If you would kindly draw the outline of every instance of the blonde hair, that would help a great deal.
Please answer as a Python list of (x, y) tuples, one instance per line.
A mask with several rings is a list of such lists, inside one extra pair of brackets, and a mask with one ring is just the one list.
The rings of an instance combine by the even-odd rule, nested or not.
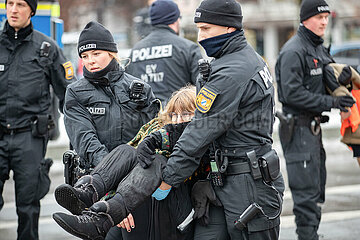
[(189, 112), (193, 113), (195, 111), (196, 107), (195, 103), (196, 99), (196, 90), (195, 86), (191, 85), (186, 85), (188, 86), (183, 87), (177, 91), (174, 92), (171, 96), (164, 110), (159, 113), (159, 118), (160, 124), (167, 124), (171, 122), (171, 119), (169, 115), (172, 112)]

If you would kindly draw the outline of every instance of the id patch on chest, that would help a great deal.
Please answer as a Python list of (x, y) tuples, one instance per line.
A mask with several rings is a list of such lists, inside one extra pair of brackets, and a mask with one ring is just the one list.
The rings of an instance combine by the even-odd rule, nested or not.
[(1, 72), (4, 71), (5, 68), (4, 65), (0, 65), (0, 70)]
[(105, 108), (88, 107), (87, 107), (87, 110), (91, 113), (89, 114), (96, 115), (105, 115)]
[(69, 61), (67, 62), (66, 62), (63, 64), (61, 65), (64, 67), (65, 73), (65, 77), (68, 81), (69, 80), (73, 79), (74, 75), (74, 70), (71, 62)]
[(199, 111), (203, 113), (205, 113), (209, 111), (217, 95), (215, 93), (204, 87), (203, 87), (198, 94), (196, 100), (196, 106)]

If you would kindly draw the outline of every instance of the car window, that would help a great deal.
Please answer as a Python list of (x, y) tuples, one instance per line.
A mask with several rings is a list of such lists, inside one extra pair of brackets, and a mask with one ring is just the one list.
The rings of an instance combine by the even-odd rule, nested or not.
[(347, 49), (349, 50), (344, 50), (339, 52), (335, 54), (334, 53), (334, 57), (338, 57), (355, 58), (360, 58), (360, 49)]

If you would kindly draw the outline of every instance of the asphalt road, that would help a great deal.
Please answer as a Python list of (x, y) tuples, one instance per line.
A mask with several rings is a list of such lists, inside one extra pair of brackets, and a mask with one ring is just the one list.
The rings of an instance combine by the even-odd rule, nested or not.
[[(332, 240), (356, 240), (360, 238), (360, 169), (350, 150), (339, 141), (339, 131), (336, 118), (332, 123), (324, 126), (324, 144), (327, 154), (327, 167), (328, 175), (326, 195), (326, 201), (323, 207), (323, 213), (322, 220), (319, 231), (321, 239)], [(41, 240), (62, 240), (77, 239), (64, 231), (55, 223), (51, 217), (52, 213), (60, 211), (66, 211), (56, 204), (53, 193), (55, 187), (64, 182), (62, 173), (63, 169), (61, 159), (62, 154), (67, 145), (66, 140), (60, 139), (59, 141), (50, 144), (47, 155), (56, 160), (50, 172), (52, 182), (50, 191), (41, 202), (41, 214), (39, 232)], [(17, 217), (15, 210), (13, 181), (10, 180), (6, 182), (3, 196), (5, 200), (5, 205), (0, 214), (0, 240), (16, 240)], [(285, 194), (285, 198), (281, 220), (280, 240), (285, 240), (296, 239), (295, 230), (294, 217), (292, 214), (292, 205), (291, 194), (287, 188)], [(281, 166), (283, 174), (287, 183), (287, 178), (285, 164), (276, 131), (274, 132), (274, 147), (277, 151), (281, 159)]]

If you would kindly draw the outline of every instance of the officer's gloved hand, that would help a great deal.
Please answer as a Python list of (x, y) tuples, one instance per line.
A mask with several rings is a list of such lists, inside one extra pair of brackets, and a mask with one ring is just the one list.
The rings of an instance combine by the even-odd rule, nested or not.
[(191, 196), (191, 197), (195, 212), (193, 217), (194, 219), (198, 219), (200, 225), (205, 226), (209, 225), (209, 209), (210, 203), (216, 206), (222, 206), (221, 202), (217, 198), (210, 181), (206, 180), (198, 180), (194, 185), (192, 189)]
[(170, 153), (173, 149), (173, 148), (177, 142), (189, 122), (182, 122), (184, 123), (174, 124), (168, 124), (164, 126), (164, 128), (167, 132), (169, 137), (169, 148)]
[(351, 80), (352, 72), (350, 67), (349, 66), (345, 66), (342, 71), (338, 77), (338, 79), (339, 83), (345, 86), (349, 84), (350, 84)]
[(158, 132), (154, 132), (143, 139), (143, 141), (138, 145), (137, 150), (137, 159), (142, 168), (146, 169), (147, 168), (151, 165), (153, 160), (154, 160), (155, 156), (154, 157), (157, 148), (158, 149), (161, 144), (161, 134)]
[(161, 190), (163, 189), (157, 188), (156, 191), (152, 194), (152, 198), (153, 196), (156, 200), (160, 201), (166, 198), (170, 192), (170, 191), (172, 187), (170, 187), (170, 188), (166, 190)]
[(335, 97), (333, 101), (333, 107), (336, 108), (341, 109), (339, 110), (343, 112), (347, 112), (349, 111), (345, 108), (348, 107), (352, 107), (355, 102), (353, 98), (350, 96), (338, 96), (340, 97)]

